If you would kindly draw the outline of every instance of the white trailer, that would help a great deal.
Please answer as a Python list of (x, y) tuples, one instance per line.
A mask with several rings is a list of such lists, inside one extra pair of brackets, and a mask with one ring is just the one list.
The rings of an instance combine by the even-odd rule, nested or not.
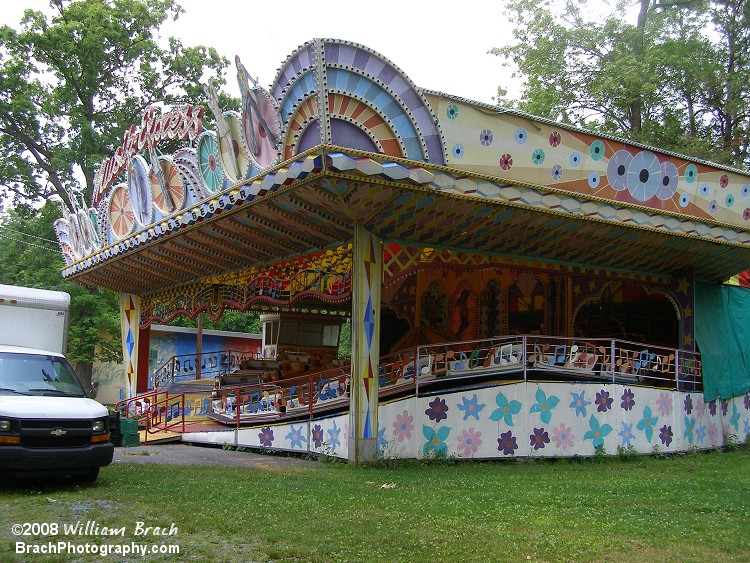
[(0, 285), (0, 344), (30, 347), (65, 354), (67, 350), (67, 338), (71, 297), (65, 292), (4, 285)]
[(109, 418), (107, 408), (89, 398), (74, 371), (65, 358), (71, 297), (66, 293), (0, 284), (0, 472), (7, 472), (22, 476), (53, 475), (70, 476), (81, 481), (95, 481), (101, 467), (112, 463), (113, 447), (109, 440)]

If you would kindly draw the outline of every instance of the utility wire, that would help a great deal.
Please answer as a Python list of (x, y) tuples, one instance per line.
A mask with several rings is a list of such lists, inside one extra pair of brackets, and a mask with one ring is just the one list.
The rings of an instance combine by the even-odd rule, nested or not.
[(57, 240), (52, 240), (19, 231), (10, 228), (6, 226), (0, 225), (0, 229), (3, 230), (8, 231), (14, 234), (20, 235), (55, 244), (57, 244)]
[(50, 248), (24, 241), (11, 238), (7, 236), (0, 232), (0, 238), (8, 240), (12, 242), (18, 243), (44, 250), (48, 252), (58, 253), (59, 250)]

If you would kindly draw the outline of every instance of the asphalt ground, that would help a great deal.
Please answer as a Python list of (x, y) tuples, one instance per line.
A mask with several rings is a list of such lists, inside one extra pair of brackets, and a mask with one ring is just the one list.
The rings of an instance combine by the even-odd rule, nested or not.
[(248, 467), (280, 468), (291, 467), (311, 467), (318, 466), (320, 462), (313, 459), (304, 459), (292, 456), (270, 455), (205, 446), (197, 446), (181, 443), (163, 443), (165, 444), (144, 445), (129, 447), (116, 447), (112, 464), (130, 463), (145, 464), (225, 466)]

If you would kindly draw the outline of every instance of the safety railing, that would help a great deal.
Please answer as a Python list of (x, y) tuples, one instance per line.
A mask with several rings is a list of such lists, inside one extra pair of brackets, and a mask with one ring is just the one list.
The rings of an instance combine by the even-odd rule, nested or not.
[(562, 376), (582, 380), (599, 380), (626, 383), (637, 383), (681, 390), (702, 390), (702, 366), (699, 354), (682, 350), (621, 340), (588, 338), (556, 337), (522, 335), (418, 347), (419, 368), (412, 358), (412, 370), (419, 373), (417, 389), (433, 379), (475, 377), (496, 374), (521, 373), (525, 381), (533, 371), (536, 375), (553, 372)]
[[(596, 381), (662, 387), (685, 391), (702, 391), (702, 365), (699, 355), (688, 351), (621, 340), (520, 335), (420, 346), (382, 357), (378, 363), (377, 380), (379, 397), (400, 396), (410, 393), (419, 394), (438, 384), (443, 387), (452, 380), (471, 382), (474, 378), (484, 385), (496, 380), (531, 380)], [(206, 412), (226, 425), (242, 425), (289, 418), (310, 418), (322, 412), (345, 409), (349, 405), (351, 378), (348, 366), (271, 381), (260, 381), (241, 385), (217, 386), (211, 391), (189, 392), (193, 398), (200, 393)], [(170, 394), (157, 390), (117, 403), (124, 416), (147, 418), (147, 428), (164, 429), (185, 427), (185, 394)]]
[(221, 375), (225, 375), (239, 368), (242, 361), (249, 358), (256, 358), (257, 354), (250, 352), (244, 352), (225, 350), (216, 352), (204, 352), (200, 354), (183, 354), (170, 357), (162, 366), (154, 370), (153, 375), (152, 388), (158, 389), (176, 382), (190, 381), (195, 380), (200, 366), (201, 378), (210, 379)]
[(349, 395), (349, 375), (343, 368), (335, 368), (326, 371), (292, 377), (275, 382), (263, 382), (215, 389), (212, 393), (212, 409), (215, 417), (220, 417), (226, 422), (233, 422), (238, 426), (247, 421), (258, 420), (281, 415), (312, 418), (314, 412), (322, 410), (337, 408), (348, 403)]

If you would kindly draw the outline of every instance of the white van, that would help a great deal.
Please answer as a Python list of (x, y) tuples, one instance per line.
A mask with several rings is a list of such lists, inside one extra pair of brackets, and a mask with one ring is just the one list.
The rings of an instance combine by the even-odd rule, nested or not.
[(66, 348), (70, 297), (67, 293), (4, 285), (0, 285), (0, 472), (9, 472), (19, 476), (68, 475), (82, 482), (96, 481), (100, 467), (111, 464), (114, 449), (109, 440), (109, 420), (107, 408), (88, 397), (80, 381), (63, 355)]

